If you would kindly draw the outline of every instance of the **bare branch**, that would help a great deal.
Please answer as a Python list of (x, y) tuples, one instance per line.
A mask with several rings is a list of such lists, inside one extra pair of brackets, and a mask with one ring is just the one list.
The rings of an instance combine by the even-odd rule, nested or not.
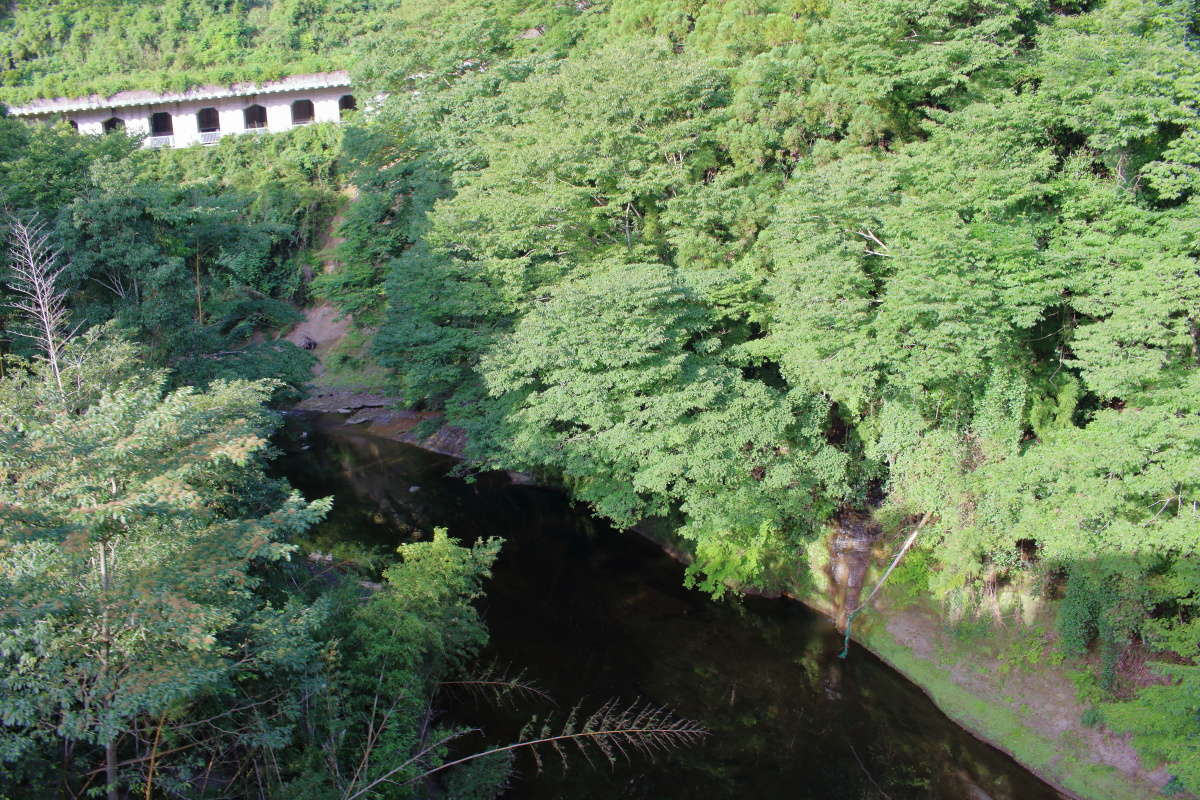
[(35, 217), (28, 223), (16, 216), (10, 216), (9, 267), (13, 274), (8, 283), (11, 289), (19, 295), (19, 299), (9, 305), (27, 317), (31, 332), (18, 334), (33, 340), (50, 367), (60, 393), (63, 392), (61, 354), (64, 346), (74, 332), (68, 330), (68, 312), (65, 302), (66, 292), (58, 289), (57, 282), (65, 267), (59, 265), (59, 252), (51, 246), (45, 224)]
[(93, 280), (108, 290), (121, 299), (127, 299), (131, 291), (125, 285), (120, 275), (115, 272), (110, 272), (102, 277), (94, 277)]
[(868, 254), (883, 257), (893, 257), (887, 245), (873, 231), (865, 229), (853, 232), (857, 235), (861, 237), (869, 243), (873, 243), (875, 247), (868, 246), (865, 252)]

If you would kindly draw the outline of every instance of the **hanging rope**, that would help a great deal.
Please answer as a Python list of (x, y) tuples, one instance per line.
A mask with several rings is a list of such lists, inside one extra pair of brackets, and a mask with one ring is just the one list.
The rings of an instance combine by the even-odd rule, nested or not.
[(852, 619), (869, 605), (897, 565), (915, 541), (921, 530), (931, 517), (931, 512), (927, 512), (906, 540), (897, 554), (866, 600), (848, 614), (846, 622), (843, 649), (839, 655), (841, 659), (847, 659), (851, 636)]

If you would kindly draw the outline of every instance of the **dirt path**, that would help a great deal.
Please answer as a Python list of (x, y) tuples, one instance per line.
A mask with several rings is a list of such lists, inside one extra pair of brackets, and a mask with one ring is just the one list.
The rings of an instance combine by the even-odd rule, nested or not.
[[(326, 372), (325, 359), (345, 337), (352, 324), (352, 319), (329, 304), (323, 302), (303, 310), (304, 319), (287, 333), (282, 338), (314, 353), (318, 360), (313, 370), (314, 377), (319, 377)], [(331, 274), (338, 270), (340, 263), (336, 257), (336, 250), (346, 239), (336, 234), (345, 219), (345, 205), (330, 221), (317, 252), (324, 273)], [(357, 187), (348, 186), (342, 191), (347, 206), (358, 198)], [(305, 274), (305, 280), (312, 280), (313, 274)]]

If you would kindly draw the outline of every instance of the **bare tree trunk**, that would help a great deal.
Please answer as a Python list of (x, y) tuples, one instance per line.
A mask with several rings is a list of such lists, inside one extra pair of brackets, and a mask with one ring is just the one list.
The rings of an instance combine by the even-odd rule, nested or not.
[(115, 737), (105, 745), (107, 793), (107, 800), (119, 800), (119, 797), (116, 780), (117, 768), (117, 760), (116, 741)]
[(165, 722), (166, 710), (164, 709), (160, 716), (156, 729), (149, 758), (149, 763), (144, 792), (144, 800), (151, 800), (152, 796), (152, 790), (157, 762), (159, 745), (163, 728)]
[[(104, 678), (107, 674), (110, 663), (111, 649), (111, 628), (109, 614), (109, 598), (111, 587), (111, 572), (106, 544), (102, 541), (98, 544), (97, 563), (100, 580), (101, 613), (100, 620), (100, 641), (101, 645), (100, 684), (103, 690)], [(117, 743), (115, 736), (105, 744), (105, 772), (108, 800), (118, 800), (117, 777)], [(111, 691), (107, 691), (103, 705), (107, 709), (111, 703)]]
[(197, 251), (194, 257), (194, 266), (195, 288), (197, 307), (197, 323), (202, 325), (204, 320), (202, 293), (201, 270), (201, 260), (199, 247), (197, 244)]

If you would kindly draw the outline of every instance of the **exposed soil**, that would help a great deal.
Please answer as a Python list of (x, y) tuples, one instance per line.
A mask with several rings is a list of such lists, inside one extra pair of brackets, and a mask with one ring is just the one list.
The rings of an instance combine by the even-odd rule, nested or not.
[(314, 377), (319, 376), (324, 373), (322, 358), (330, 352), (341, 340), (349, 329), (351, 321), (348, 316), (341, 315), (339, 311), (329, 304), (323, 304), (303, 310), (306, 318), (283, 337), (298, 346), (312, 351), (319, 359), (314, 368)]
[[(325, 373), (323, 360), (345, 336), (353, 321), (328, 303), (321, 303), (303, 310), (304, 320), (282, 337), (298, 346), (312, 351), (318, 360), (314, 367), (314, 378)], [(341, 264), (336, 258), (336, 248), (346, 240), (336, 234), (344, 220), (344, 214), (339, 212), (330, 222), (321, 241), (317, 252), (324, 274), (335, 273)], [(358, 195), (357, 187), (347, 186), (342, 192), (348, 203), (354, 201)], [(310, 271), (305, 274), (306, 281), (310, 281), (313, 276)]]
[(1186, 663), (1176, 653), (1151, 653), (1140, 639), (1136, 639), (1125, 648), (1120, 656), (1115, 670), (1116, 680), (1112, 690), (1116, 696), (1122, 699), (1131, 699), (1142, 689), (1154, 685), (1168, 685), (1171, 679), (1153, 668), (1154, 663), (1161, 663), (1164, 659), (1170, 663)]

